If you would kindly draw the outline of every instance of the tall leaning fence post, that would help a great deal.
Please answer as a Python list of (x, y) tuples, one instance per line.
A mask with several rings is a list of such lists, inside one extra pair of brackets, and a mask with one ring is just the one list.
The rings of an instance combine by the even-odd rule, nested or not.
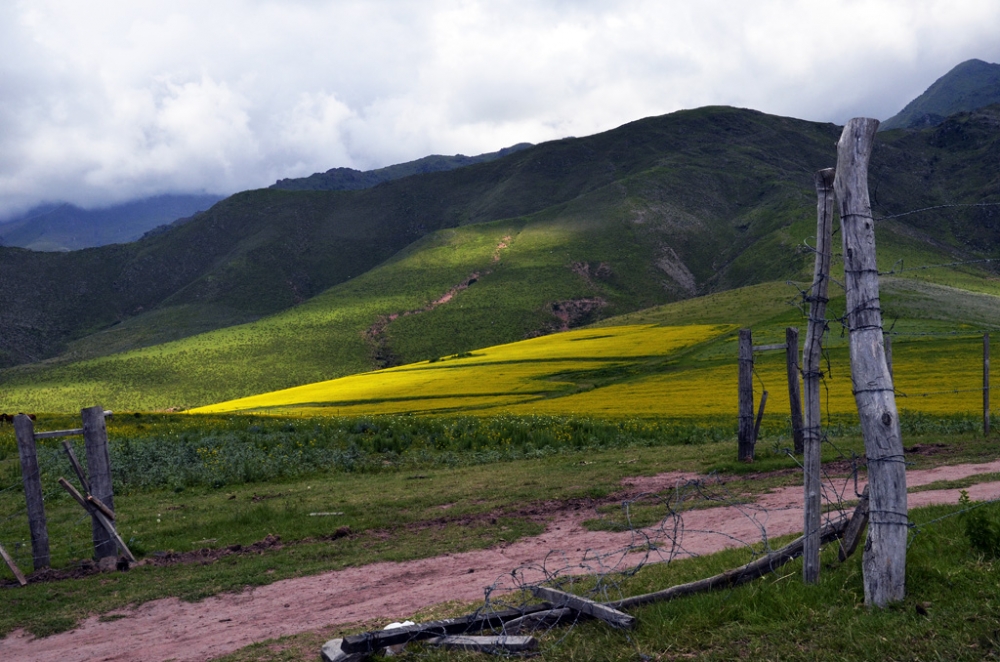
[(754, 458), (754, 437), (753, 376), (753, 354), (752, 335), (750, 329), (739, 329), (738, 392), (738, 461), (752, 462)]
[(50, 565), (50, 549), (39, 469), (37, 459), (34, 430), (34, 424), (29, 416), (21, 414), (13, 418), (21, 466), (23, 482), (28, 514), (32, 548), (34, 570), (39, 570)]
[(884, 607), (905, 597), (906, 548), (909, 529), (905, 461), (892, 377), (885, 358), (876, 255), (875, 230), (868, 189), (868, 167), (879, 121), (867, 118), (853, 118), (845, 126), (838, 144), (838, 159), (834, 186), (840, 209), (846, 296), (846, 317), (853, 388), (867, 456), (871, 515), (862, 563), (865, 604)]
[(818, 171), (813, 178), (817, 195), (817, 228), (813, 283), (810, 292), (808, 325), (803, 351), (802, 365), (805, 402), (805, 421), (803, 433), (804, 536), (803, 551), (803, 582), (818, 583), (820, 571), (820, 544), (819, 533), (822, 515), (821, 492), (821, 400), (820, 390), (822, 341), (826, 326), (826, 310), (830, 272), (835, 169), (829, 168)]
[(798, 354), (799, 330), (795, 327), (786, 327), (786, 366), (788, 383), (792, 434), (795, 454), (802, 454), (804, 450), (803, 425), (803, 420), (800, 385), (799, 381), (800, 375)]
[[(95, 406), (81, 410), (86, 455), (92, 494), (110, 509), (114, 511), (113, 493), (105, 414), (102, 406)], [(92, 524), (95, 558), (99, 559), (110, 556), (117, 556), (117, 543), (94, 515)]]

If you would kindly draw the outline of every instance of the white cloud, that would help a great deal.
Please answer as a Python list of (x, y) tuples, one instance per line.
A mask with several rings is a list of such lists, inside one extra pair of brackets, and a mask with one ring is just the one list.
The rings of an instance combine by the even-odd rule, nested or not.
[(590, 134), (650, 115), (709, 104), (728, 104), (820, 121), (842, 121), (854, 115), (890, 116), (954, 65), (970, 57), (1000, 61), (1000, 3), (967, 0), (766, 0), (738, 3), (727, 0), (621, 0), (617, 2), (442, 0), (238, 0), (153, 2), (33, 0), (0, 5), (0, 217), (47, 199), (94, 205), (165, 191), (231, 192), (338, 166), (373, 168), (434, 153), (481, 153), (519, 142)]

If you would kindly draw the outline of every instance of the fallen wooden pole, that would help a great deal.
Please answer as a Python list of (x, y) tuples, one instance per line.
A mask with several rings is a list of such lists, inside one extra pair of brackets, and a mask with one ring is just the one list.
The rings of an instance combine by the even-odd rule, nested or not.
[[(780, 549), (743, 566), (703, 580), (675, 586), (661, 591), (632, 597), (601, 604), (619, 610), (641, 606), (720, 588), (731, 588), (764, 576), (802, 555), (805, 536), (801, 536)], [(522, 630), (524, 625), (535, 622), (549, 622), (563, 620), (572, 613), (568, 608), (561, 608), (537, 612), (506, 624), (505, 628), (512, 632)], [(820, 540), (825, 543), (841, 538), (848, 523), (848, 518), (843, 517), (824, 526), (820, 531)]]
[(9, 555), (2, 545), (0, 545), (0, 555), (10, 569), (21, 586), (25, 586), (28, 582), (17, 566), (14, 561)]
[(601, 620), (616, 628), (623, 629), (630, 629), (635, 627), (635, 618), (618, 610), (585, 598), (547, 587), (535, 586), (530, 588), (534, 595), (550, 602), (559, 607), (565, 607)]
[(500, 629), (505, 623), (533, 613), (548, 611), (553, 608), (549, 602), (518, 609), (511, 609), (425, 623), (344, 637), (341, 648), (344, 653), (372, 653), (386, 647), (439, 637), (477, 632), (487, 629)]
[[(675, 586), (665, 590), (604, 603), (607, 606), (617, 609), (625, 609), (648, 604), (670, 600), (679, 597), (720, 588), (734, 587), (766, 575), (803, 554), (804, 535), (778, 550), (740, 567), (703, 580)], [(821, 527), (820, 537), (823, 542), (829, 542), (840, 538), (848, 521), (845, 517)]]
[(526, 636), (469, 636), (455, 635), (430, 639), (427, 643), (436, 646), (452, 650), (463, 650), (483, 652), (503, 651), (508, 653), (525, 652), (537, 649), (538, 641), (534, 637)]
[(114, 524), (92, 503), (85, 498), (64, 478), (60, 477), (58, 482), (104, 529), (113, 541), (121, 550), (126, 558), (131, 562), (135, 562), (136, 559), (115, 529)]

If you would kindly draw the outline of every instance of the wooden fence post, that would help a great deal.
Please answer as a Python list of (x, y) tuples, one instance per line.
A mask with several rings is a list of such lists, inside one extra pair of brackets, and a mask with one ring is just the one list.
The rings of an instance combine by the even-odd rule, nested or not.
[[(100, 405), (81, 410), (85, 443), (85, 449), (89, 474), (91, 493), (113, 511), (113, 493), (104, 409)], [(92, 527), (95, 555), (96, 559), (117, 555), (117, 544), (96, 516), (92, 516)]]
[(830, 271), (835, 169), (829, 168), (818, 171), (813, 178), (817, 195), (817, 227), (813, 282), (809, 299), (810, 309), (802, 362), (805, 403), (805, 417), (803, 433), (804, 523), (803, 562), (803, 582), (818, 583), (820, 570), (820, 546), (819, 533), (822, 513), (821, 494), (821, 394), (820, 390), (822, 341), (826, 326), (825, 318)]
[(985, 333), (983, 339), (983, 420), (984, 436), (990, 435), (990, 362), (989, 333)]
[(887, 368), (890, 376), (893, 376), (892, 342), (892, 336), (884, 333), (884, 351), (886, 359)]
[(739, 421), (738, 438), (738, 461), (752, 462), (754, 458), (754, 440), (753, 436), (754, 424), (753, 397), (753, 356), (752, 335), (750, 329), (739, 329), (738, 391), (738, 417)]
[(866, 449), (870, 491), (870, 513), (869, 531), (862, 563), (866, 604), (881, 607), (904, 599), (908, 514), (904, 456), (892, 378), (889, 372), (884, 351), (874, 227), (868, 190), (868, 165), (879, 121), (867, 118), (854, 118), (847, 123), (838, 144), (838, 160), (834, 185), (840, 208), (846, 291), (846, 311), (853, 388)]
[(802, 406), (799, 380), (800, 376), (798, 354), (798, 344), (799, 332), (797, 327), (786, 327), (786, 366), (788, 382), (792, 435), (795, 453), (800, 455), (804, 451)]
[(33, 423), (29, 416), (21, 414), (14, 418), (15, 431), (20, 459), (32, 546), (34, 571), (50, 566), (50, 549), (39, 469), (37, 461)]

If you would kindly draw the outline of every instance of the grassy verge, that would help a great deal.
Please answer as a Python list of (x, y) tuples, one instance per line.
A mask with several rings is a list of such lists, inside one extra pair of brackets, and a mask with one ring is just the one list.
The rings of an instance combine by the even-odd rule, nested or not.
[[(484, 547), (538, 533), (545, 524), (533, 506), (552, 501), (587, 500), (595, 507), (616, 501), (622, 478), (678, 470), (729, 476), (729, 490), (747, 498), (793, 478), (796, 462), (783, 452), (787, 440), (775, 431), (758, 446), (758, 461), (749, 466), (735, 462), (735, 439), (707, 425), (688, 435), (664, 422), (631, 423), (552, 419), (471, 419), (454, 444), (477, 438), (484, 445), (459, 448), (443, 441), (444, 432), (462, 421), (396, 418), (343, 421), (310, 422), (301, 420), (242, 419), (242, 426), (226, 417), (148, 416), (119, 418), (111, 422), (112, 447), (130, 447), (132, 455), (119, 453), (117, 506), (120, 529), (135, 552), (149, 560), (164, 552), (180, 553), (248, 545), (274, 535), (282, 542), (261, 554), (225, 556), (209, 564), (143, 565), (129, 572), (30, 585), (24, 589), (0, 590), (0, 634), (22, 626), (39, 635), (69, 629), (83, 617), (166, 596), (195, 600), (222, 592), (379, 560), (404, 560)], [(72, 474), (56, 463), (58, 452), (48, 453), (43, 477), (54, 566), (68, 570), (90, 555), (90, 524), (82, 512), (54, 483), (57, 476)], [(8, 429), (0, 437), (0, 539), (25, 570), (30, 568), (30, 549), (17, 463)], [(214, 436), (231, 440), (224, 450), (269, 440), (270, 458), (288, 470), (265, 480), (237, 480), (235, 473), (212, 474), (213, 454), (195, 452)], [(963, 429), (962, 420), (922, 421), (921, 444), (948, 443), (947, 453), (918, 458), (921, 463), (977, 461), (996, 458), (995, 444)], [(299, 435), (310, 435), (367, 452), (368, 461), (348, 466), (296, 465), (280, 457), (303, 442)], [(826, 462), (862, 450), (861, 441), (848, 423), (823, 452)], [(172, 464), (178, 472), (188, 467), (189, 482), (145, 484), (131, 478), (155, 473), (152, 465)], [(491, 436), (503, 432), (508, 440), (525, 439), (504, 456), (483, 454)], [(41, 418), (39, 428), (69, 427), (71, 420)], [(427, 443), (433, 435), (442, 436), (440, 449)], [(405, 432), (411, 446), (392, 446), (401, 440)], [(364, 425), (379, 426), (377, 434), (365, 432)], [(339, 514), (311, 517), (314, 512)]]

